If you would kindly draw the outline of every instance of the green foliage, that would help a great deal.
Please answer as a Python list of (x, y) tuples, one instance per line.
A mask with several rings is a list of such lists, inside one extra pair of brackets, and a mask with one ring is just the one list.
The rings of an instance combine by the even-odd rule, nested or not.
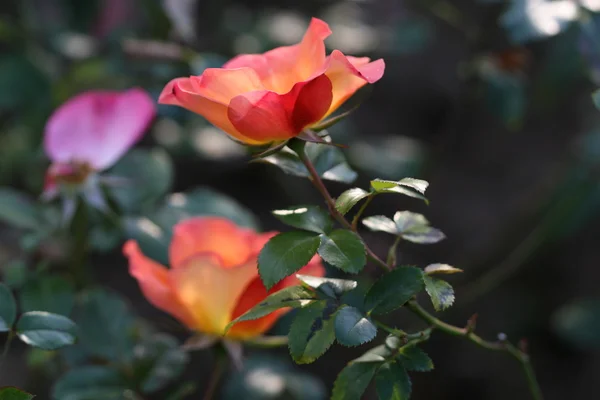
[(361, 311), (354, 307), (344, 306), (337, 311), (335, 318), (335, 336), (339, 343), (345, 346), (357, 346), (373, 340), (377, 334), (377, 328), (369, 318), (364, 315)]
[(31, 200), (29, 197), (13, 189), (4, 187), (5, 188), (0, 188), (0, 221), (21, 229), (37, 230), (39, 226), (41, 216), (37, 207)]
[(165, 387), (179, 377), (184, 371), (189, 361), (189, 355), (181, 349), (177, 340), (169, 335), (163, 334), (156, 334), (136, 344), (133, 352), (134, 356), (133, 363), (140, 389), (144, 393), (152, 393)]
[(339, 279), (318, 277), (298, 274), (297, 277), (303, 284), (333, 299), (336, 299), (348, 292), (353, 291), (357, 286), (357, 281)]
[(227, 383), (224, 387), (223, 400), (274, 400), (278, 399), (295, 400), (325, 400), (327, 396), (325, 388), (320, 379), (307, 374), (292, 364), (271, 356), (253, 354), (244, 362), (243, 370), (234, 372), (231, 377), (227, 377)]
[(108, 173), (112, 177), (124, 180), (111, 186), (111, 195), (125, 214), (138, 214), (152, 206), (171, 189), (174, 175), (173, 164), (168, 154), (159, 147), (151, 150), (141, 149), (134, 149), (123, 156), (118, 162)]
[[(325, 145), (314, 143), (306, 143), (306, 153), (314, 165), (316, 170), (323, 179), (347, 183), (352, 183), (356, 178), (357, 174), (349, 166), (342, 151), (334, 146)], [(266, 157), (258, 159), (254, 161), (275, 165), (288, 174), (300, 177), (306, 178), (310, 176), (309, 172), (296, 154), (288, 148), (284, 148), (279, 152)]]
[(410, 398), (411, 390), (411, 381), (405, 369), (398, 363), (393, 362), (391, 363), (386, 363), (379, 368), (375, 377), (377, 393), (380, 400), (407, 400)]
[(582, 350), (596, 349), (600, 348), (600, 299), (586, 299), (573, 302), (562, 307), (557, 311), (553, 318), (553, 325), (554, 329), (563, 340), (573, 346)]
[(299, 364), (305, 364), (312, 363), (323, 354), (333, 343), (335, 339), (334, 318), (336, 310), (336, 306), (333, 302), (321, 300), (313, 303), (298, 310), (294, 320), (291, 325), (289, 333), (289, 347), (290, 353), (295, 362)]
[(371, 181), (371, 188), (377, 193), (396, 193), (423, 200), (427, 203), (429, 202), (424, 196), (426, 190), (429, 185), (427, 181), (411, 178), (404, 178), (399, 181), (376, 179)]
[(338, 211), (343, 215), (344, 215), (351, 210), (353, 206), (363, 199), (372, 194), (360, 188), (352, 188), (342, 193), (336, 200), (335, 206)]
[(65, 346), (74, 344), (76, 339), (76, 326), (74, 322), (64, 316), (40, 311), (31, 311), (21, 315), (16, 325), (16, 332), (19, 338), (26, 344), (46, 350), (55, 350)]
[(600, 110), (600, 89), (596, 90), (592, 93), (592, 99), (594, 104), (596, 108)]
[(358, 273), (363, 269), (366, 263), (366, 252), (365, 247), (360, 237), (355, 233), (349, 230), (341, 229), (337, 229), (327, 235), (322, 235), (321, 242), (318, 252), (323, 260), (345, 272), (352, 273)]
[(0, 60), (0, 111), (14, 111), (18, 109), (33, 108), (43, 107), (49, 105), (51, 95), (49, 81), (40, 70), (28, 59), (21, 55), (4, 53)]
[[(577, 4), (569, 2), (557, 2), (549, 0), (515, 0), (511, 4), (507, 11), (500, 17), (500, 23), (506, 30), (511, 40), (515, 43), (524, 43), (533, 40), (541, 39), (552, 36), (559, 33), (567, 28), (571, 22), (577, 18)], [(545, 19), (541, 22), (540, 18), (542, 14)]]
[(273, 211), (273, 215), (286, 224), (296, 228), (318, 233), (326, 233), (330, 231), (333, 223), (328, 213), (318, 206), (299, 206), (292, 208)]
[(381, 363), (376, 361), (366, 361), (358, 359), (349, 363), (340, 373), (335, 381), (332, 393), (331, 400), (360, 400), (370, 383)]
[(434, 263), (429, 265), (425, 267), (424, 272), (428, 275), (451, 274), (460, 273), (464, 271), (454, 267), (447, 264), (438, 263)]
[(0, 400), (30, 400), (34, 398), (34, 396), (17, 388), (13, 387), (2, 387), (0, 390)]
[(374, 314), (383, 314), (388, 313), (400, 307), (422, 290), (424, 286), (423, 275), (422, 271), (418, 268), (414, 267), (400, 267), (382, 276), (368, 291), (365, 298), (365, 306)]
[(244, 321), (257, 319), (269, 314), (278, 309), (286, 307), (297, 308), (301, 308), (311, 304), (316, 298), (315, 292), (303, 286), (291, 286), (276, 292), (270, 295), (261, 302), (228, 324), (225, 331), (228, 331), (235, 323)]
[(258, 257), (258, 270), (261, 278), (265, 286), (269, 289), (284, 278), (294, 273), (299, 270), (304, 266), (308, 264), (319, 248), (321, 241), (320, 236), (312, 232), (300, 231), (293, 231), (291, 232), (281, 233), (271, 238), (263, 248)]
[(4, 284), (0, 282), (0, 332), (5, 332), (10, 331), (12, 326), (15, 322), (17, 309), (16, 308), (16, 303), (13, 295), (10, 289)]
[(405, 211), (395, 213), (393, 221), (387, 217), (379, 215), (366, 218), (362, 221), (365, 226), (374, 231), (382, 231), (399, 236), (408, 241), (421, 244), (429, 244), (436, 243), (444, 239), (445, 235), (439, 230), (430, 226), (428, 220), (421, 214)]
[(74, 318), (79, 327), (79, 344), (88, 355), (110, 360), (121, 360), (130, 353), (133, 347), (131, 336), (132, 325), (134, 320), (123, 300), (119, 296), (107, 291), (96, 289), (83, 293), (74, 313)]
[(447, 282), (443, 280), (435, 278), (426, 275), (423, 277), (425, 284), (425, 289), (429, 295), (436, 311), (441, 311), (446, 309), (450, 307), (454, 302), (455, 298), (454, 291), (451, 285)]
[(429, 356), (421, 349), (413, 345), (408, 345), (400, 348), (396, 357), (398, 361), (402, 364), (405, 369), (412, 371), (424, 372), (433, 370), (434, 366), (433, 362)]
[(68, 372), (57, 381), (52, 392), (52, 399), (57, 400), (120, 400), (124, 398), (123, 395), (127, 388), (127, 382), (124, 376), (118, 370), (108, 366), (83, 366)]
[(74, 285), (60, 276), (43, 274), (38, 276), (33, 280), (26, 283), (19, 293), (20, 306), (23, 312), (30, 311), (44, 311), (62, 315), (69, 316), (74, 305)]

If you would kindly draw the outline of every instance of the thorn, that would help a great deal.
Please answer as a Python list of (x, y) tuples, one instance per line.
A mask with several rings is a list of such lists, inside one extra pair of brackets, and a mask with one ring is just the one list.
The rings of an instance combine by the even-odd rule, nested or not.
[(465, 329), (467, 333), (472, 333), (475, 331), (478, 315), (479, 314), (475, 313), (468, 319)]

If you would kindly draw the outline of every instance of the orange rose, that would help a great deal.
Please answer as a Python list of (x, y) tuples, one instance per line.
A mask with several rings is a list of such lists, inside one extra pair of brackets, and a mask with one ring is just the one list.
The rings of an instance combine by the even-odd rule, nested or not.
[[(300, 283), (294, 276), (286, 278), (268, 292), (259, 278), (257, 267), (257, 257), (264, 244), (277, 232), (259, 233), (237, 226), (227, 219), (216, 217), (198, 217), (181, 222), (174, 227), (174, 234), (169, 250), (171, 270), (145, 256), (135, 241), (131, 240), (124, 245), (124, 254), (128, 257), (130, 274), (137, 280), (145, 297), (156, 307), (172, 315), (192, 330), (221, 336), (227, 324), (256, 305), (268, 295), (285, 287)], [(287, 310), (279, 310), (260, 319), (238, 323), (225, 335), (232, 338), (243, 339), (255, 337), (267, 331)], [(323, 277), (325, 269), (316, 255), (299, 273)]]
[(337, 109), (363, 85), (378, 81), (384, 73), (385, 64), (382, 59), (372, 62), (366, 57), (359, 58), (347, 56), (335, 49), (330, 56), (326, 56), (324, 41), (331, 33), (328, 24), (314, 17), (301, 42), (296, 45), (276, 48), (263, 54), (248, 54), (237, 56), (220, 68), (207, 68), (201, 76), (175, 79), (167, 84), (160, 96), (159, 103), (177, 105), (199, 114), (234, 138), (247, 144), (256, 145), (289, 139), (298, 135), (304, 129), (318, 123)]

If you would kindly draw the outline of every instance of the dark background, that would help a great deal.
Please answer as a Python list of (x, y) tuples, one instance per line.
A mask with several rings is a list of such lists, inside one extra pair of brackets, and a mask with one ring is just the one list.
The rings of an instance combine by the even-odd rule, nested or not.
[[(371, 178), (399, 179), (408, 175), (429, 181), (429, 207), (414, 199), (378, 196), (366, 214), (387, 214), (406, 209), (422, 213), (449, 238), (434, 246), (402, 245), (398, 262), (423, 266), (435, 262), (450, 263), (466, 273), (448, 278), (458, 291), (455, 306), (440, 317), (461, 327), (474, 312), (478, 314), (477, 332), (492, 340), (501, 331), (514, 341), (527, 337), (533, 363), (547, 399), (594, 399), (600, 366), (597, 350), (600, 340), (600, 307), (581, 310), (578, 301), (597, 298), (600, 280), (598, 158), (600, 154), (600, 116), (591, 99), (600, 48), (586, 40), (584, 25), (595, 19), (589, 12), (554, 36), (519, 42), (511, 41), (511, 28), (497, 22), (510, 5), (500, 2), (406, 0), (318, 1), (258, 1), (200, 0), (183, 19), (169, 18), (158, 0), (79, 1), (73, 0), (5, 0), (0, 7), (0, 184), (38, 195), (47, 162), (40, 147), (44, 122), (54, 108), (76, 92), (91, 88), (124, 88), (139, 84), (156, 96), (170, 78), (200, 73), (206, 66), (217, 66), (238, 52), (257, 52), (298, 41), (312, 15), (325, 19), (335, 33), (326, 44), (350, 54), (385, 58), (386, 70), (383, 80), (358, 94), (351, 102), (364, 102), (352, 116), (332, 129), (333, 140), (350, 146), (346, 154), (361, 176), (355, 185), (365, 187)], [(269, 214), (271, 209), (322, 201), (307, 181), (288, 176), (270, 165), (247, 164), (247, 152), (210, 130), (202, 119), (180, 109), (162, 107), (152, 130), (139, 146), (163, 146), (175, 161), (173, 192), (206, 185), (227, 194), (256, 213), (264, 229), (286, 229)], [(516, 361), (503, 354), (491, 352), (437, 332), (425, 346), (437, 366), (432, 373), (413, 373), (413, 399), (528, 399), (525, 380)], [(138, 313), (158, 323), (165, 318), (145, 301), (127, 271), (125, 260), (117, 249), (93, 255), (96, 279), (126, 296)], [(363, 352), (363, 348), (350, 351), (337, 346), (324, 357), (302, 370), (314, 373), (329, 388), (345, 363)], [(30, 388), (47, 387), (48, 383), (29, 373), (24, 353), (16, 351), (0, 371), (0, 383)], [(18, 256), (17, 235), (8, 227), (0, 227), (0, 263)], [(188, 375), (205, 381), (211, 357), (207, 351), (196, 353)], [(365, 232), (366, 240), (375, 251), (384, 255), (392, 241), (385, 234)], [(410, 315), (400, 312), (390, 317), (388, 323), (407, 329), (421, 326)], [(347, 188), (344, 184), (329, 184), (334, 196)], [(129, 39), (161, 41), (149, 48)], [(181, 54), (184, 47), (200, 53), (200, 59)], [(583, 324), (571, 313), (588, 313)], [(374, 278), (380, 272), (370, 265), (367, 274)], [(574, 303), (575, 307), (557, 315), (561, 308)]]

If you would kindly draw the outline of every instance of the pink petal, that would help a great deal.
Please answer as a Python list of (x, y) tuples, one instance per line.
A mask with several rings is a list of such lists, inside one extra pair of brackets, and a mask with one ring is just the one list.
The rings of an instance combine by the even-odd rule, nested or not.
[(124, 92), (92, 91), (73, 97), (56, 110), (47, 123), (45, 131), (44, 144), (45, 151), (51, 160), (56, 163), (67, 163), (75, 161), (89, 163), (95, 170), (102, 170), (111, 166), (132, 146), (140, 139), (155, 114), (155, 104), (151, 97), (142, 89), (134, 88)]

